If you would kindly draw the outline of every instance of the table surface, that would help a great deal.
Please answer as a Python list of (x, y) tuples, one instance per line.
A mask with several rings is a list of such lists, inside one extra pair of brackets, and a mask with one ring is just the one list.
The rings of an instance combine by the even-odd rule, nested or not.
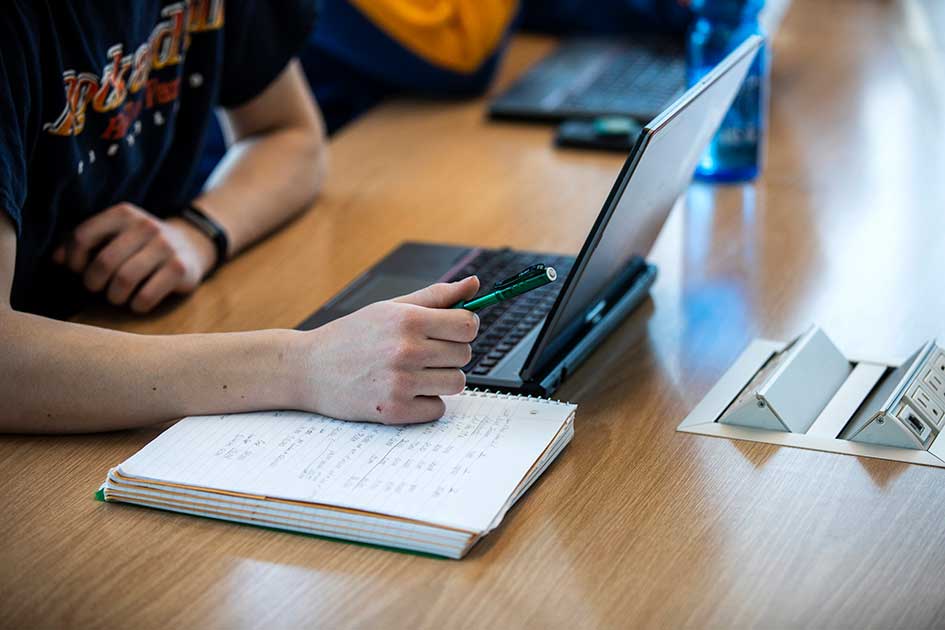
[[(649, 302), (632, 315), (562, 388), (559, 396), (579, 403), (575, 440), (500, 526), (457, 563), (91, 500), (105, 473), (157, 435), (158, 429), (87, 436), (0, 438), (0, 473), (8, 492), (0, 532), (0, 626), (230, 626), (541, 627), (608, 626), (942, 626), (945, 621), (945, 490), (945, 472), (939, 469), (676, 433), (675, 428), (753, 337), (787, 338), (817, 321), (841, 347), (862, 354), (902, 356), (943, 331), (945, 250), (945, 14), (935, 1), (794, 0), (774, 40), (770, 140), (766, 172), (754, 186), (714, 188), (695, 185), (672, 215), (651, 255), (662, 271)], [(577, 252), (622, 163), (618, 156), (551, 149), (548, 127), (488, 123), (482, 102), (403, 101), (385, 105), (338, 135), (332, 144), (332, 171), (325, 191), (312, 211), (229, 265), (188, 300), (149, 319), (93, 313), (86, 320), (145, 333), (292, 327), (390, 249), (407, 239)], [(502, 67), (499, 87), (552, 47), (548, 39), (519, 37)]]

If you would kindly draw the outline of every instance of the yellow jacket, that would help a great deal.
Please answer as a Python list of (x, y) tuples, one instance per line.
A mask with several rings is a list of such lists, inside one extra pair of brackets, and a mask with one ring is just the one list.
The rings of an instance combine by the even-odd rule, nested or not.
[(433, 64), (457, 72), (472, 73), (496, 50), (517, 8), (517, 0), (349, 0), (353, 5), (376, 25), (406, 48)]

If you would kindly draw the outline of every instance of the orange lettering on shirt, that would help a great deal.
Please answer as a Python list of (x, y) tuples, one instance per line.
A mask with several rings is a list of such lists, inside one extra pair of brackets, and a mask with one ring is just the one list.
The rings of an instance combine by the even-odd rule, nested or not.
[(150, 65), (151, 57), (149, 44), (145, 43), (138, 47), (134, 55), (133, 68), (129, 82), (128, 88), (131, 93), (137, 93), (145, 86), (149, 78), (151, 66)]
[[(218, 30), (224, 25), (224, 0), (180, 0), (163, 8), (161, 12), (162, 19), (153, 29), (148, 40), (136, 49), (134, 55), (124, 55), (123, 44), (116, 44), (108, 48), (106, 63), (100, 80), (98, 75), (70, 70), (63, 73), (66, 103), (61, 113), (54, 122), (44, 124), (43, 129), (52, 135), (75, 136), (81, 134), (85, 127), (87, 110), (91, 102), (94, 111), (105, 113), (119, 109), (125, 102), (129, 93), (134, 94), (146, 89), (144, 102), (147, 107), (165, 104), (179, 98), (180, 80), (162, 82), (151, 79), (152, 69), (159, 70), (182, 63), (191, 42), (191, 33)], [(109, 120), (104, 137), (124, 136), (128, 129), (122, 127), (127, 110)]]
[(74, 70), (64, 72), (63, 77), (66, 96), (66, 103), (65, 107), (55, 122), (44, 124), (44, 130), (54, 135), (67, 136), (75, 136), (81, 134), (84, 128), (86, 119), (86, 111), (89, 103), (94, 97), (98, 89), (98, 78), (95, 74), (86, 73), (76, 74)]
[(184, 43), (185, 29), (185, 15), (187, 4), (182, 2), (169, 5), (162, 10), (162, 17), (170, 18), (158, 24), (153, 32), (151, 43), (153, 54), (152, 68), (158, 70), (167, 66), (180, 64), (182, 57), (182, 47)]
[(123, 47), (120, 43), (109, 48), (107, 55), (111, 61), (105, 68), (100, 83), (99, 88), (92, 102), (94, 109), (99, 112), (108, 112), (121, 106), (125, 100), (127, 91), (125, 76), (130, 69), (132, 59), (123, 57)]
[(162, 105), (176, 100), (179, 94), (180, 82), (180, 78), (171, 81), (163, 82), (157, 79), (152, 79), (147, 82), (147, 91), (145, 97), (145, 105), (149, 110), (156, 105)]
[(194, 33), (199, 32), (215, 30), (221, 28), (224, 23), (224, 4), (223, 0), (195, 0), (190, 17), (189, 31)]
[(138, 117), (142, 108), (142, 101), (137, 101), (125, 104), (121, 112), (109, 119), (108, 125), (101, 137), (106, 140), (119, 140), (125, 137), (130, 126)]

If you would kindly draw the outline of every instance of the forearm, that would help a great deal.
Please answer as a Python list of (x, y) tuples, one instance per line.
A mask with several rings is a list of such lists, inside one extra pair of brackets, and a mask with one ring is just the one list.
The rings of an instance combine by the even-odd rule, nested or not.
[(195, 201), (196, 205), (210, 214), (225, 227), (230, 241), (230, 255), (234, 255), (276, 228), (311, 204), (320, 188), (325, 169), (325, 157), (320, 132), (313, 135), (312, 130), (303, 127), (285, 129), (246, 138), (233, 144), (220, 164), (211, 176), (206, 189)]
[(184, 416), (294, 407), (298, 397), (293, 385), (299, 378), (291, 367), (293, 336), (301, 333), (276, 330), (240, 333), (152, 336), (129, 334), (8, 311), (0, 316), (0, 400), (0, 431), (39, 433), (84, 432), (143, 426)]

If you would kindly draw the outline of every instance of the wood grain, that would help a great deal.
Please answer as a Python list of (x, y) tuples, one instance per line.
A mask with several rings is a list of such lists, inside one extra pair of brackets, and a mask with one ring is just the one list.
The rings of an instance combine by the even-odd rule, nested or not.
[[(0, 438), (0, 474), (7, 494), (0, 531), (0, 626), (9, 627), (603, 627), (943, 627), (945, 594), (940, 577), (945, 563), (945, 479), (941, 470), (675, 433), (676, 426), (754, 335), (785, 338), (818, 321), (844, 350), (901, 356), (943, 331), (945, 235), (945, 16), (935, 1), (795, 0), (775, 40), (769, 160), (763, 177), (754, 187), (694, 187), (672, 216), (652, 255), (662, 272), (652, 296), (562, 389), (560, 396), (580, 403), (574, 442), (497, 530), (460, 562), (432, 559), (124, 506), (103, 505), (91, 497), (107, 471), (156, 436), (159, 429), (91, 436)], [(551, 149), (547, 127), (487, 123), (482, 102), (397, 101), (377, 110), (334, 139), (330, 183), (314, 208), (286, 229), (230, 264), (191, 298), (149, 319), (104, 312), (88, 314), (87, 321), (146, 333), (292, 327), (400, 241), (414, 239), (575, 252), (621, 165), (618, 157)], [(504, 84), (552, 47), (547, 39), (517, 38), (498, 83)]]

